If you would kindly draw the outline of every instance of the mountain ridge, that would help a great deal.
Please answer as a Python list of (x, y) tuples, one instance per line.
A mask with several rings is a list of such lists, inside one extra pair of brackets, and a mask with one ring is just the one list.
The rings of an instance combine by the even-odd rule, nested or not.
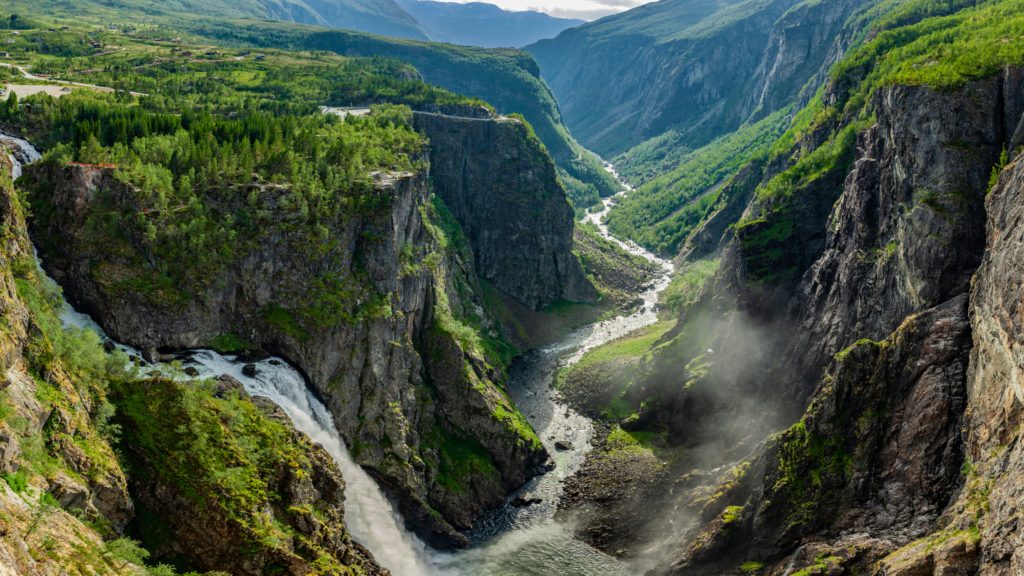
[(542, 12), (528, 11), (508, 11), (491, 4), (476, 2), (461, 3), (426, 0), (397, 0), (398, 4), (418, 20), (424, 27), (430, 39), (434, 41), (491, 48), (504, 47), (521, 47), (541, 39), (555, 36), (565, 29), (585, 24), (585, 20), (552, 17)]

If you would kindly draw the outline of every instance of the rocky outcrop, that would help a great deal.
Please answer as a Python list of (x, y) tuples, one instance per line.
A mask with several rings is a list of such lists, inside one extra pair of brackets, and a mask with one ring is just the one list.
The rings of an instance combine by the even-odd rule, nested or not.
[[(255, 238), (238, 238), (236, 256), (215, 276), (168, 288), (151, 283), (162, 260), (127, 223), (113, 234), (87, 226), (100, 198), (119, 211), (138, 212), (133, 187), (115, 178), (113, 169), (75, 165), (33, 167), (33, 201), (53, 208), (33, 224), (49, 270), (75, 306), (90, 312), (114, 339), (141, 347), (180, 349), (208, 345), (218, 335), (232, 334), (286, 358), (304, 371), (331, 411), (356, 460), (396, 497), (410, 526), (435, 547), (462, 546), (468, 541), (451, 527), (465, 528), (486, 509), (501, 505), (504, 491), (520, 486), (547, 454), (505, 392), (504, 372), (487, 339), (497, 337), (496, 323), (485, 305), (470, 244), (441, 202), (432, 203), (425, 174), (375, 174), (374, 209), (349, 212), (334, 222), (325, 237), (296, 225), (285, 207), (286, 187), (255, 181), (222, 197), (221, 210), (236, 210), (238, 198), (255, 197), (273, 219)], [(450, 443), (461, 440), (479, 443), (486, 466), (471, 492), (461, 488), (468, 478), (444, 462), (460, 456)], [(442, 360), (424, 355), (444, 349)]]
[[(336, 463), (324, 448), (274, 415), (283, 411), (267, 398), (231, 398), (214, 402), (187, 389), (196, 383), (180, 383), (155, 378), (118, 387), (112, 395), (122, 414), (119, 419), (124, 430), (124, 457), (132, 466), (131, 494), (142, 511), (134, 529), (155, 557), (163, 560), (183, 558), (201, 570), (258, 576), (274, 573), (304, 575), (316, 570), (325, 573), (387, 575), (366, 550), (351, 540), (344, 523), (344, 480)], [(207, 443), (212, 424), (222, 428), (215, 445)], [(263, 446), (271, 453), (257, 455), (245, 446)], [(177, 431), (165, 419), (180, 423)]]
[(445, 114), (415, 112), (414, 127), (428, 137), (430, 144), (430, 166), (431, 190), (441, 198), (460, 224), (472, 248), (477, 275), (499, 290), (538, 310), (557, 300), (595, 303), (599, 295), (586, 277), (572, 249), (574, 214), (557, 179), (554, 165), (526, 125), (516, 119), (497, 117), (484, 119), (456, 117)]

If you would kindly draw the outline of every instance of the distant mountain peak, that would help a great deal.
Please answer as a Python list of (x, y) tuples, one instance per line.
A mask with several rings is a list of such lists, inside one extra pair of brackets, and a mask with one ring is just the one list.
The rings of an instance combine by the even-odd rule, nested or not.
[(545, 38), (551, 38), (566, 29), (585, 24), (585, 20), (554, 17), (544, 13), (533, 11), (509, 11), (492, 4), (479, 2), (462, 3), (427, 0), (397, 0), (398, 5), (417, 19), (431, 40), (463, 45), (479, 46), (487, 48), (502, 47), (521, 47)]

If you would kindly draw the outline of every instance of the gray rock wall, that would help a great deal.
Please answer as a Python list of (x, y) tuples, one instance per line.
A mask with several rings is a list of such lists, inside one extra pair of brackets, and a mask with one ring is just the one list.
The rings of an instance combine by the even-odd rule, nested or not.
[[(530, 429), (510, 420), (518, 413), (504, 390), (504, 373), (478, 346), (443, 328), (451, 317), (476, 330), (488, 330), (497, 325), (485, 306), (469, 247), (443, 244), (436, 230), (439, 223), (424, 174), (378, 174), (375, 192), (384, 207), (335, 223), (326, 239), (315, 240), (301, 227), (289, 226), (290, 214), (274, 207), (286, 193), (285, 187), (251, 182), (243, 197), (254, 191), (278, 218), (259, 241), (248, 244), (227, 268), (191, 298), (169, 303), (157, 294), (123, 284), (124, 275), (145, 273), (143, 256), (159, 265), (160, 255), (149, 253), (130, 232), (128, 240), (97, 241), (84, 226), (97, 193), (103, 189), (112, 203), (132, 212), (133, 190), (115, 179), (110, 169), (86, 166), (36, 167), (37, 190), (56, 210), (54, 219), (37, 223), (36, 238), (51, 247), (45, 259), (48, 269), (76, 307), (89, 311), (114, 339), (137, 346), (177, 349), (200, 347), (219, 334), (235, 334), (291, 361), (306, 374), (331, 411), (357, 462), (396, 496), (408, 524), (435, 547), (462, 546), (468, 541), (451, 527), (467, 528), (484, 510), (502, 505), (505, 491), (520, 487), (547, 456)], [(495, 473), (475, 479), (455, 478), (475, 489), (461, 490), (437, 481), (444, 445), (441, 433), (476, 441), (489, 453)], [(424, 364), (423, 353), (441, 347), (452, 353), (446, 365)], [(119, 278), (106, 275), (107, 270), (119, 270)]]
[(441, 198), (462, 226), (472, 248), (477, 274), (499, 290), (538, 310), (555, 301), (596, 302), (598, 295), (572, 251), (573, 211), (556, 176), (554, 166), (539, 142), (520, 121), (501, 117), (481, 119), (415, 112), (415, 129), (422, 132), (430, 139), (430, 170), (431, 190)]

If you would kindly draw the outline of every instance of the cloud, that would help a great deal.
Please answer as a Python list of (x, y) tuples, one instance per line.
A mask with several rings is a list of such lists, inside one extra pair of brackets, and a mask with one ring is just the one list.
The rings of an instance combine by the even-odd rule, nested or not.
[(607, 16), (619, 13), (624, 9), (610, 6), (606, 8), (578, 9), (556, 7), (552, 8), (548, 7), (529, 7), (528, 10), (545, 13), (553, 17), (562, 18), (573, 18), (591, 21)]
[(454, 1), (462, 3), (477, 1), (481, 1), (498, 5), (502, 9), (514, 11), (526, 10), (546, 13), (551, 16), (562, 18), (576, 18), (588, 21), (592, 21), (607, 16), (619, 13), (647, 3), (653, 0), (441, 0), (445, 1)]

